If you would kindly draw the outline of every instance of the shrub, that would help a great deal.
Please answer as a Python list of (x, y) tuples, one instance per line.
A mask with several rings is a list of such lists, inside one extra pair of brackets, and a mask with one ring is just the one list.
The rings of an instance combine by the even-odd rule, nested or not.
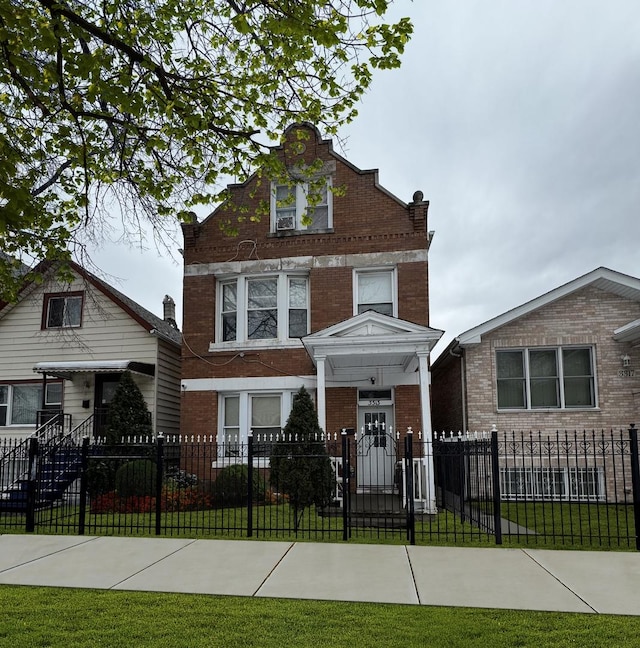
[(118, 469), (116, 473), (116, 491), (120, 497), (125, 498), (136, 496), (142, 497), (155, 495), (157, 468), (154, 462), (144, 459), (128, 461)]
[(335, 477), (329, 456), (324, 443), (321, 439), (322, 435), (314, 405), (309, 394), (303, 386), (294, 397), (292, 408), (281, 438), (273, 444), (270, 459), (270, 482), (273, 489), (287, 496), (288, 500), (294, 511), (294, 527), (296, 531), (304, 509), (311, 506), (322, 507), (329, 505), (332, 499), (335, 481)]
[[(213, 485), (213, 497), (216, 505), (226, 507), (241, 506), (246, 505), (247, 500), (248, 480), (248, 466), (244, 464), (239, 464), (226, 467), (220, 471)], [(253, 503), (264, 503), (266, 494), (264, 481), (260, 478), (257, 473), (254, 474), (253, 487)]]
[(121, 377), (108, 409), (106, 435), (108, 444), (116, 444), (121, 443), (124, 436), (147, 436), (152, 434), (151, 417), (142, 393), (129, 371), (125, 371)]
[(163, 489), (161, 506), (163, 511), (172, 512), (183, 511), (206, 510), (212, 508), (211, 496), (200, 489), (196, 487), (179, 488), (173, 488), (166, 484)]
[(115, 486), (115, 471), (112, 463), (101, 461), (90, 460), (87, 470), (87, 489), (88, 493), (91, 497), (112, 491)]

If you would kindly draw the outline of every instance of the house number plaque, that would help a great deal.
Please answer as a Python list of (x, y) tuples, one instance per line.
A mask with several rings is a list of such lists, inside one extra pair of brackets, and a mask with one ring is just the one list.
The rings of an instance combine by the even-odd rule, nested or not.
[(619, 369), (618, 372), (618, 377), (635, 377), (635, 370), (633, 369)]

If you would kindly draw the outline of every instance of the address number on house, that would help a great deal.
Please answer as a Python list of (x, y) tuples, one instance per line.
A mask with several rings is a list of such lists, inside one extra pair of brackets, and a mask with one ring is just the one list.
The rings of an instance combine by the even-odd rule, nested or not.
[(618, 372), (618, 377), (635, 377), (635, 370), (633, 369), (619, 369)]

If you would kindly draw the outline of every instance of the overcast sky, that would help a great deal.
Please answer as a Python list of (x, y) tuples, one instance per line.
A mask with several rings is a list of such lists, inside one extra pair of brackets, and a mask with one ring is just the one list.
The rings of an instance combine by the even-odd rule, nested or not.
[[(389, 17), (411, 16), (416, 29), (400, 70), (379, 72), (360, 107), (357, 120), (342, 132), (346, 148), (336, 150), (362, 169), (379, 168), (379, 183), (407, 203), (418, 188), (430, 202), (428, 229), (436, 231), (430, 253), (430, 293), (431, 325), (446, 332), (433, 354), (434, 359), (458, 334), (602, 265), (640, 278), (640, 4), (634, 0), (397, 0)], [(96, 255), (97, 265), (123, 281), (117, 287), (159, 315), (164, 294), (171, 294), (181, 308), (182, 268), (177, 251), (174, 260), (159, 257), (153, 249), (145, 254), (119, 247)]]

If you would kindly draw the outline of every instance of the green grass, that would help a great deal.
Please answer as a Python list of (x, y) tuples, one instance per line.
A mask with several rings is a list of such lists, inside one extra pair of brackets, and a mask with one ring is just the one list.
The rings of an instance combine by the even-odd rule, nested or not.
[[(299, 521), (298, 533), (294, 531), (293, 512), (287, 504), (253, 507), (253, 538), (265, 540), (334, 542), (343, 542), (343, 519), (341, 515), (320, 516), (314, 507), (307, 509)], [(169, 537), (234, 538), (241, 539), (247, 537), (247, 508), (228, 508), (220, 509), (167, 513), (162, 514), (161, 535)], [(462, 521), (450, 512), (443, 510), (437, 515), (423, 520), (416, 516), (416, 540), (418, 544), (491, 546), (495, 544), (493, 537)], [(147, 536), (155, 535), (155, 515), (148, 513), (106, 513), (98, 515), (87, 515), (85, 535), (114, 535)], [(385, 525), (368, 527), (354, 526), (351, 530), (350, 540), (362, 543), (407, 544), (407, 531), (389, 521)], [(79, 516), (77, 508), (62, 509), (53, 509), (54, 519), (48, 520), (49, 511), (42, 511), (37, 514), (37, 533), (77, 534)], [(25, 528), (23, 515), (0, 516), (0, 533), (23, 533)]]
[[(632, 506), (618, 505), (532, 502), (528, 503), (502, 502), (501, 515), (531, 532), (503, 536), (503, 544), (510, 547), (542, 547), (552, 549), (614, 550), (635, 550), (634, 520)], [(294, 531), (293, 513), (289, 505), (277, 504), (253, 507), (253, 539), (291, 541), (343, 542), (343, 520), (341, 515), (322, 516), (312, 507), (306, 510), (299, 522), (298, 532)], [(247, 508), (232, 508), (162, 513), (161, 536), (170, 537), (226, 538), (243, 539), (247, 537)], [(416, 545), (496, 546), (493, 535), (474, 526), (448, 511), (442, 510), (435, 516), (415, 519)], [(100, 515), (88, 514), (85, 535), (155, 536), (155, 515), (148, 513), (105, 513)], [(78, 510), (75, 506), (37, 512), (37, 533), (76, 534), (78, 527)], [(407, 544), (407, 531), (389, 520), (386, 525), (366, 527), (352, 526), (350, 540), (363, 543)], [(0, 515), (0, 533), (24, 533), (24, 515)], [(618, 529), (622, 537), (617, 539)]]
[[(504, 539), (509, 542), (525, 542), (529, 544), (552, 543), (571, 548), (600, 549), (635, 549), (635, 529), (632, 505), (612, 504), (548, 502), (529, 502), (525, 503), (503, 502), (501, 506), (501, 516), (514, 522), (538, 534), (528, 537), (524, 535)], [(623, 537), (617, 538), (618, 532)]]
[(163, 648), (216, 647), (271, 648), (368, 647), (425, 646), (479, 648), (491, 647), (542, 646), (553, 648), (583, 646), (592, 648), (637, 646), (640, 633), (640, 617), (378, 604), (225, 597), (196, 595), (10, 586), (0, 586), (0, 645), (15, 648), (92, 648), (98, 645), (114, 647), (127, 646)]

